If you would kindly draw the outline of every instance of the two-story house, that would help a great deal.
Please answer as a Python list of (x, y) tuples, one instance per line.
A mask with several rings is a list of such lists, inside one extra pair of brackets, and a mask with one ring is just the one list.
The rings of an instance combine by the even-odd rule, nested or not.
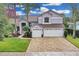
[(43, 13), (37, 17), (36, 23), (32, 24), (31, 29), (32, 33), (32, 37), (63, 37), (64, 31), (63, 19), (62, 14), (59, 14), (53, 11), (48, 11)]
[[(30, 27), (32, 33), (32, 37), (62, 37), (64, 33), (64, 27), (63, 22), (63, 18), (62, 14), (60, 14), (56, 12), (50, 10), (50, 11), (45, 12), (38, 16), (29, 16), (28, 18), (28, 22), (29, 22), (31, 26)], [(24, 16), (20, 15), (22, 16), (17, 15), (16, 17), (15, 5), (13, 4), (8, 6), (8, 12), (7, 10), (8, 16), (12, 17), (10, 19), (10, 21), (11, 23), (16, 25), (17, 28), (16, 29), (18, 33), (23, 34), (24, 33), (23, 28), (23, 26), (28, 25), (26, 16)]]
[[(45, 12), (38, 16), (30, 16), (29, 15), (28, 20), (31, 26), (30, 27), (32, 33), (32, 37), (63, 37), (64, 31), (63, 18), (62, 14), (59, 14), (53, 11), (49, 11)], [(23, 26), (27, 25), (26, 17), (24, 16), (25, 17), (21, 16), (17, 18), (20, 18), (16, 20), (18, 20), (17, 23), (17, 28), (19, 33), (22, 34), (23, 32), (23, 28), (22, 30)]]

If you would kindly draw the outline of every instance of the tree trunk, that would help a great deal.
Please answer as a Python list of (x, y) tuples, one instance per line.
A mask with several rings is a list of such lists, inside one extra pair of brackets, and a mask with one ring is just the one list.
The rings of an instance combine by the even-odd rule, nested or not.
[[(75, 33), (75, 29), (73, 30), (73, 38), (75, 38), (76, 35), (75, 35), (76, 33)], [(74, 27), (75, 28), (75, 27)]]
[(76, 21), (74, 19), (73, 30), (73, 38), (76, 38)]
[(29, 16), (27, 14), (27, 20), (25, 21), (27, 21), (27, 25), (29, 25), (29, 21), (28, 20), (29, 20)]
[(16, 4), (14, 4), (14, 8), (15, 14), (14, 18), (15, 20), (15, 34), (17, 32), (17, 28), (16, 21)]
[(17, 32), (17, 28), (16, 21), (16, 16), (15, 18), (15, 34)]

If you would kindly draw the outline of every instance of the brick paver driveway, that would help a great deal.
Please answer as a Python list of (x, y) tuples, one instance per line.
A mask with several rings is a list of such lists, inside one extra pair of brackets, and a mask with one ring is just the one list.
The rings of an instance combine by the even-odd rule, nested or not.
[(31, 41), (31, 42), (27, 50), (27, 52), (51, 52), (55, 51), (53, 52), (58, 51), (56, 52), (60, 51), (58, 52), (63, 51), (78, 51), (79, 49), (69, 42), (64, 38), (33, 38)]
[[(26, 52), (26, 55), (29, 55), (30, 52), (32, 54), (31, 52), (37, 53), (38, 52), (42, 53), (43, 55), (44, 53), (41, 52), (45, 52), (46, 55), (46, 53), (50, 54), (48, 53), (55, 52), (55, 55), (57, 51), (58, 52), (61, 54), (62, 52), (68, 52), (69, 55), (69, 53), (73, 55), (73, 54), (75, 51), (76, 53), (77, 51), (79, 56), (79, 52), (78, 52), (79, 50), (79, 49), (69, 42), (64, 38), (58, 38), (60, 37), (56, 38), (34, 38), (32, 39), (28, 48)], [(71, 53), (69, 52), (73, 52), (73, 53)], [(57, 54), (58, 54), (58, 53), (57, 52)], [(67, 54), (68, 53), (66, 53), (66, 54)], [(33, 54), (33, 55), (34, 55), (35, 54)]]

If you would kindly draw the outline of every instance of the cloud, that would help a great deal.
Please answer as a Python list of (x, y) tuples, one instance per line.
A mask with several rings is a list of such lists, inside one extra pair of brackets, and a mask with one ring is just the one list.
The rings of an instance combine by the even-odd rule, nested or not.
[(16, 5), (16, 7), (23, 7), (23, 5)]
[(37, 8), (36, 8), (37, 11), (41, 9)]
[(36, 11), (40, 11), (41, 13), (44, 12), (48, 11), (49, 9), (45, 7), (40, 7), (40, 9), (38, 8), (36, 8)]
[[(40, 7), (40, 11), (35, 11), (31, 10), (30, 13), (31, 14), (40, 14), (44, 12), (49, 11), (49, 9), (45, 7)], [(51, 10), (61, 14), (63, 13), (68, 14), (72, 11), (68, 10), (59, 10), (53, 9)]]
[(18, 11), (17, 10), (16, 15), (24, 15), (26, 14), (21, 11)]
[(59, 10), (53, 9), (51, 10), (61, 14), (62, 13), (69, 14), (70, 12), (70, 10)]
[(20, 5), (16, 5), (16, 7), (20, 7)]
[(30, 14), (41, 14), (41, 12), (36, 11), (32, 11), (31, 9)]
[(41, 4), (44, 6), (58, 6), (62, 4), (63, 3), (50, 3), (46, 4)]
[(31, 9), (30, 13), (36, 14), (37, 12), (36, 11), (32, 11)]
[(25, 8), (21, 8), (21, 10), (25, 10)]
[(45, 12), (49, 10), (49, 9), (45, 7), (42, 7), (40, 8), (41, 12)]

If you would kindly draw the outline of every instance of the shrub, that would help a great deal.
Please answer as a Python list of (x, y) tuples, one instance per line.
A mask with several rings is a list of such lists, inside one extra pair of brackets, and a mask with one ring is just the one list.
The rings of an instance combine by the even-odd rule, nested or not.
[(64, 37), (67, 37), (67, 31), (65, 29), (64, 33)]
[(24, 26), (23, 28), (24, 32), (25, 30), (24, 37), (30, 37), (30, 30), (29, 26)]
[(4, 37), (2, 36), (4, 35), (0, 34), (0, 41), (2, 41)]

